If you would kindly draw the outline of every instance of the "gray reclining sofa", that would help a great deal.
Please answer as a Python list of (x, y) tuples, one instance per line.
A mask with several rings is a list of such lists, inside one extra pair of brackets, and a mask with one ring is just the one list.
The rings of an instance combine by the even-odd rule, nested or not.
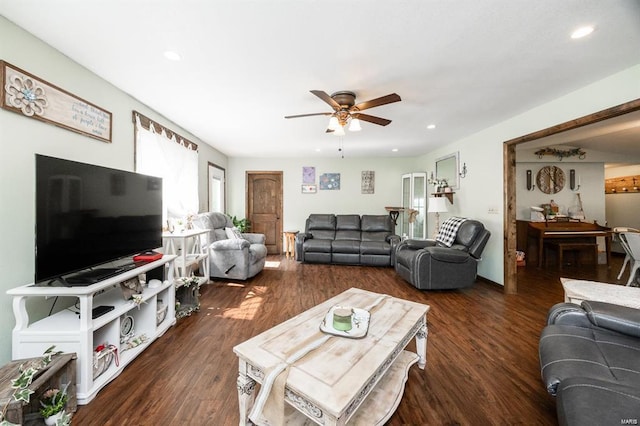
[(305, 232), (296, 236), (295, 258), (299, 261), (313, 263), (356, 264), (379, 266), (393, 266), (395, 249), (400, 240), (399, 236), (394, 234), (394, 225), (389, 215), (353, 215), (311, 214), (306, 221)]

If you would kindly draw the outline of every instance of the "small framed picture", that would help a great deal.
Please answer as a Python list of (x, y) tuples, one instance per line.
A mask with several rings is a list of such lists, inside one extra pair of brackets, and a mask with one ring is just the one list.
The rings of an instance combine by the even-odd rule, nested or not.
[(302, 185), (301, 190), (302, 193), (305, 194), (316, 193), (317, 191), (317, 185), (313, 184), (314, 185)]

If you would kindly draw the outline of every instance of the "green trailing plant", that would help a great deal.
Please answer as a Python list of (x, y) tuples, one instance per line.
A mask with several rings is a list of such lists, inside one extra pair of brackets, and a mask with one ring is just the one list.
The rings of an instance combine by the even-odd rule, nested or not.
[(61, 353), (60, 351), (54, 351), (55, 345), (50, 347), (44, 352), (42, 357), (25, 364), (20, 365), (18, 370), (19, 376), (11, 381), (11, 387), (15, 390), (0, 413), (0, 426), (14, 425), (5, 419), (7, 408), (12, 400), (17, 402), (22, 401), (26, 404), (30, 403), (30, 398), (34, 391), (28, 388), (39, 371), (51, 363), (53, 357)]
[(236, 215), (232, 217), (230, 216), (234, 226), (235, 227), (241, 232), (245, 232), (248, 231), (250, 224), (249, 220), (245, 218), (241, 219), (237, 219)]

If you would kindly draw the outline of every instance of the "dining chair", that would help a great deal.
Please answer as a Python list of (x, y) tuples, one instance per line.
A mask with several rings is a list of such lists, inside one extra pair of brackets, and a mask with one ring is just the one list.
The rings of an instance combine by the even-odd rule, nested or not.
[(613, 230), (613, 234), (614, 240), (619, 241), (625, 252), (625, 258), (617, 279), (619, 280), (622, 276), (626, 267), (630, 260), (629, 250), (625, 245), (627, 244), (621, 241), (619, 234), (623, 232), (640, 232), (638, 229), (629, 227), (614, 227)]
[(625, 250), (626, 254), (622, 269), (618, 277), (620, 279), (627, 263), (631, 263), (629, 278), (627, 284), (627, 286), (634, 282), (637, 271), (640, 267), (640, 233), (636, 232), (620, 232), (618, 235), (622, 246)]

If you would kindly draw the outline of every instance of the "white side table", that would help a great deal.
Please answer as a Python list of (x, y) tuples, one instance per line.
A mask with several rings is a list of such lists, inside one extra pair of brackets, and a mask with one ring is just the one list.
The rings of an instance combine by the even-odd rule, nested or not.
[(203, 243), (202, 239), (206, 237), (209, 231), (208, 229), (193, 229), (172, 233), (166, 232), (162, 233), (164, 254), (173, 254), (178, 256), (175, 261), (174, 274), (174, 279), (182, 277), (187, 277), (194, 272), (196, 265), (202, 275), (200, 278), (200, 285), (209, 282), (209, 262), (208, 241)]
[(640, 309), (640, 288), (590, 281), (560, 278), (565, 292), (565, 302), (574, 303), (579, 305), (582, 301), (587, 300), (599, 301), (609, 303)]

